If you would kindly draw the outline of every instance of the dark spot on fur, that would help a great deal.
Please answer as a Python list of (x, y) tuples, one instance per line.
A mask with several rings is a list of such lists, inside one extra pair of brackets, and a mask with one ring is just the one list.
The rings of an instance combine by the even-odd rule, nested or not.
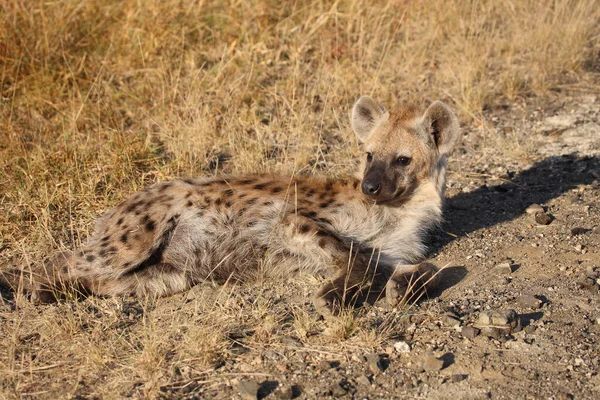
[(357, 189), (359, 184), (359, 181), (357, 180), (356, 179), (353, 183), (353, 189)]
[(137, 265), (125, 271), (125, 275), (129, 275), (142, 272), (150, 267), (155, 266), (162, 263), (164, 252), (171, 240), (173, 232), (177, 224), (179, 215), (173, 216), (166, 222), (166, 227), (158, 241), (157, 247), (149, 257)]
[(169, 189), (172, 185), (172, 183), (170, 182), (166, 183), (165, 183), (160, 187), (159, 188), (159, 193), (162, 193)]
[(322, 200), (327, 199), (325, 198), (329, 197), (328, 193), (326, 192), (322, 192), (319, 197)]
[(126, 262), (121, 266), (126, 269), (130, 267), (131, 266), (131, 262)]
[(106, 256), (106, 250), (103, 249), (99, 251), (98, 255), (103, 258)]
[(325, 186), (325, 190), (327, 191), (331, 191), (333, 188), (333, 183), (330, 181), (328, 181)]
[(305, 233), (309, 232), (311, 228), (310, 227), (308, 224), (302, 224), (299, 229), (299, 230), (301, 233)]
[(193, 202), (192, 201), (188, 201), (187, 203), (187, 207), (192, 207), (193, 206)]
[(189, 199), (193, 194), (192, 192), (187, 192), (185, 198), (185, 199)]
[(225, 196), (229, 197), (233, 195), (234, 193), (233, 189), (229, 189), (225, 191), (224, 194)]
[(125, 244), (126, 242), (127, 244), (128, 238), (128, 234), (127, 232), (121, 235), (123, 236), (120, 237), (120, 241)]
[(228, 200), (227, 201), (226, 200), (224, 204), (227, 208), (231, 207), (232, 203)]
[(267, 200), (269, 201), (265, 201), (264, 204), (266, 206), (271, 206), (275, 203), (271, 200)]
[(240, 184), (245, 185), (251, 184), (255, 181), (251, 179), (245, 179), (240, 181)]
[(327, 218), (319, 218), (317, 219), (320, 223), (327, 224), (331, 224), (331, 220), (330, 220)]
[(151, 220), (150, 220), (146, 223), (145, 227), (146, 231), (150, 232), (154, 231), (155, 227), (155, 222)]
[(260, 183), (262, 184), (258, 184), (252, 187), (256, 190), (261, 190), (265, 189), (268, 185), (267, 183)]
[(87, 261), (89, 262), (93, 262), (95, 260), (95, 256), (91, 255), (88, 255), (86, 258)]
[(331, 203), (329, 202), (323, 202), (319, 204), (320, 209), (321, 208), (325, 208), (329, 207)]
[(119, 226), (122, 225), (122, 224), (124, 220), (124, 218), (122, 217), (117, 221), (117, 225)]
[(253, 221), (248, 221), (247, 224), (248, 227), (252, 227), (256, 225), (259, 222), (255, 220), (251, 220)]
[(194, 185), (195, 183), (193, 179), (187, 178), (188, 179), (184, 179), (184, 182), (190, 185)]
[(199, 211), (198, 210), (196, 214), (198, 217), (202, 217), (204, 214), (204, 210), (200, 210)]
[(313, 196), (315, 193), (315, 189), (311, 189), (307, 192), (306, 197), (310, 197), (309, 198)]
[(248, 194), (242, 193), (238, 195), (238, 198), (241, 199), (245, 198), (247, 195)]
[(143, 224), (147, 223), (150, 219), (149, 215), (144, 215), (141, 221), (142, 225)]
[(103, 242), (105, 242), (109, 240), (110, 236), (111, 235), (106, 235), (108, 236), (104, 236), (102, 239)]
[(249, 205), (253, 205), (256, 204), (256, 203), (258, 199), (254, 198), (247, 200), (247, 204)]
[(219, 206), (221, 205), (223, 200), (221, 198), (217, 198), (215, 201), (215, 203), (218, 207)]
[(327, 238), (323, 237), (320, 239), (319, 239), (318, 243), (319, 247), (324, 248), (327, 244)]
[(107, 242), (102, 243), (100, 244), (101, 248), (104, 248), (108, 246), (110, 244)]
[(240, 217), (244, 215), (243, 214), (248, 210), (245, 208), (241, 208), (238, 212), (238, 214)]
[(213, 200), (209, 197), (205, 196), (204, 198), (204, 202), (206, 205), (210, 205), (212, 201)]
[(271, 193), (275, 194), (279, 193), (283, 191), (283, 188), (279, 187), (275, 186), (277, 187), (275, 187), (271, 189)]
[(320, 230), (316, 232), (317, 236), (322, 237), (327, 237), (328, 235), (328, 233), (324, 231)]
[(304, 213), (302, 215), (307, 217), (310, 218), (315, 218), (317, 215), (318, 214), (314, 211), (310, 211), (306, 212), (302, 212)]
[(113, 254), (117, 252), (117, 248), (113, 246), (109, 248), (108, 249), (109, 254)]

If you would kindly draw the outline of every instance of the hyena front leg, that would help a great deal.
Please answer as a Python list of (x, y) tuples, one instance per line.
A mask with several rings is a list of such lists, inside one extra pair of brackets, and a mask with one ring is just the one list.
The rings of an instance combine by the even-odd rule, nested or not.
[(317, 307), (325, 311), (337, 311), (345, 306), (356, 306), (368, 299), (373, 289), (379, 282), (378, 293), (384, 291), (386, 279), (382, 277), (391, 275), (391, 270), (384, 274), (381, 266), (377, 266), (377, 254), (372, 256), (371, 252), (349, 246), (313, 219), (294, 214), (286, 217), (280, 227), (284, 229), (275, 232), (276, 244), (272, 241), (269, 246), (272, 248), (281, 246), (284, 252), (293, 254), (300, 259), (305, 266), (298, 269), (315, 272), (323, 272), (332, 277), (314, 296), (314, 302)]
[(399, 303), (413, 303), (428, 295), (439, 283), (439, 269), (433, 264), (426, 262), (415, 265), (398, 265), (395, 269), (386, 285), (386, 296), (387, 300), (390, 305), (395, 305)]
[(315, 305), (319, 308), (333, 312), (339, 312), (342, 308), (359, 306), (367, 301), (371, 302), (377, 299), (384, 290), (386, 279), (390, 274), (389, 268), (380, 262), (378, 258), (378, 252), (364, 249), (354, 249), (333, 236), (325, 236), (325, 246), (334, 258), (334, 263), (337, 270), (337, 275), (323, 286), (317, 293), (315, 299)]

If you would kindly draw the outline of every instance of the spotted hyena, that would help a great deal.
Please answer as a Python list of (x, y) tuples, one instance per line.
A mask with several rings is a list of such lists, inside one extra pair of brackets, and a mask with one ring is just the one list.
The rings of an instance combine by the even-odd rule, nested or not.
[(245, 281), (258, 275), (282, 279), (297, 273), (323, 274), (328, 280), (315, 296), (315, 303), (326, 310), (370, 300), (385, 291), (390, 302), (425, 290), (434, 284), (436, 267), (428, 263), (412, 264), (421, 260), (425, 250), (423, 238), (427, 231), (441, 221), (446, 169), (446, 155), (459, 136), (459, 124), (453, 112), (441, 102), (435, 102), (423, 113), (413, 106), (387, 111), (370, 97), (361, 97), (352, 109), (352, 128), (364, 146), (360, 178), (335, 179), (322, 177), (261, 174), (177, 180), (159, 184), (133, 195), (101, 216), (89, 241), (80, 251), (64, 254), (45, 265), (32, 296), (39, 301), (53, 300), (58, 292), (68, 287), (99, 295), (141, 295), (164, 296), (183, 291), (201, 282)]

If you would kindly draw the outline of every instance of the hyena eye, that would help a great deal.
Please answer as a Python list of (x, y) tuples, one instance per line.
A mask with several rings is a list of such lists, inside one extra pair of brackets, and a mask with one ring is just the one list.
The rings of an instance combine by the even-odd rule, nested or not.
[(367, 162), (371, 162), (373, 160), (373, 156), (372, 153), (368, 152), (367, 153)]
[(410, 157), (406, 157), (402, 156), (397, 159), (397, 163), (400, 165), (405, 166), (409, 165), (411, 161), (411, 159)]

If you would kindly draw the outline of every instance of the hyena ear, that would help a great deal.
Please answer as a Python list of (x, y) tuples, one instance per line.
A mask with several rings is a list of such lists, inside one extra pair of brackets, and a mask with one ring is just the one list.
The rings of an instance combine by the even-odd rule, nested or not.
[(354, 105), (352, 111), (351, 122), (353, 130), (363, 143), (366, 139), (379, 124), (387, 117), (387, 113), (384, 107), (383, 107), (371, 98), (367, 96), (361, 96)]
[(445, 154), (449, 152), (455, 144), (458, 139), (460, 130), (458, 119), (454, 113), (441, 101), (436, 101), (427, 109), (423, 117), (423, 123), (427, 132), (430, 132), (438, 149), (441, 154)]

